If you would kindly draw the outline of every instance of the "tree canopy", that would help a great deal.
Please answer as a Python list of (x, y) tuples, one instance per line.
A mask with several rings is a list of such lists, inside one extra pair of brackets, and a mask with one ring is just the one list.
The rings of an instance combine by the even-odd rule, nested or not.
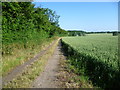
[(25, 40), (31, 39), (35, 37), (38, 38), (42, 37), (46, 37), (47, 38), (52, 37), (56, 35), (61, 35), (66, 34), (66, 31), (60, 28), (59, 25), (59, 18), (60, 16), (56, 14), (56, 12), (48, 8), (44, 8), (40, 7), (36, 8), (33, 6), (35, 5), (30, 2), (2, 2), (2, 16), (3, 20), (2, 21), (3, 39), (3, 43), (5, 42), (9, 42), (9, 43), (22, 40), (24, 41)]

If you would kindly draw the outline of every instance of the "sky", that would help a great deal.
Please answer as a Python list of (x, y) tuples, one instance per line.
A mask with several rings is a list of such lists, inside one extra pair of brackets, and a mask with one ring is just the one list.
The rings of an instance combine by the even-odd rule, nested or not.
[(57, 15), (60, 15), (59, 22), (59, 24), (62, 29), (69, 30), (75, 30), (92, 31), (117, 31), (118, 29), (118, 3), (116, 2), (33, 2), (35, 5), (35, 7), (39, 7), (40, 6), (44, 8), (48, 8), (54, 10), (52, 11), (56, 11)]

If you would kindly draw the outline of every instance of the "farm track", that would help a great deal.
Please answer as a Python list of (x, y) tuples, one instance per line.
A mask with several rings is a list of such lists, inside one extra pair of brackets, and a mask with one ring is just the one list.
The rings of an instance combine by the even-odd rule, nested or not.
[(60, 41), (59, 41), (57, 46), (54, 51), (53, 55), (49, 58), (44, 70), (40, 75), (41, 76), (38, 76), (32, 84), (31, 86), (33, 86), (30, 88), (59, 88), (60, 86), (59, 85), (59, 81), (57, 79), (57, 75), (59, 72), (59, 68), (60, 58), (62, 54), (61, 52), (61, 48)]
[(45, 49), (41, 51), (35, 56), (29, 60), (27, 61), (23, 64), (16, 67), (10, 72), (9, 72), (7, 76), (6, 74), (6, 76), (2, 78), (2, 84), (3, 86), (7, 84), (7, 83), (11, 81), (20, 74), (22, 73), (22, 72), (25, 68), (26, 67), (30, 65), (31, 65), (31, 63), (35, 62), (37, 59), (47, 53), (47, 50), (53, 46), (56, 42), (58, 40), (53, 41), (46, 49)]

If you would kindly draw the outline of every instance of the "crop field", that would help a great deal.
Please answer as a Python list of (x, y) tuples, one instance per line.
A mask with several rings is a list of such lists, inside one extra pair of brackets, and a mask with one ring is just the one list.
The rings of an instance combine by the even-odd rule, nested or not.
[(104, 62), (109, 64), (111, 66), (117, 69), (118, 69), (118, 38), (116, 35), (115, 37), (109, 34), (107, 35), (101, 34), (103, 35), (97, 34), (98, 35), (91, 34), (93, 35), (88, 35), (84, 37), (67, 37), (62, 40), (71, 46), (76, 50), (81, 53), (83, 53), (87, 55), (91, 55), (90, 56), (100, 60)]
[[(117, 80), (120, 80), (119, 74), (119, 70), (118, 53), (118, 36), (112, 36), (112, 34), (87, 34), (86, 36), (78, 37), (64, 37), (62, 40), (62, 44), (64, 49), (66, 49), (67, 54), (68, 52), (69, 57), (72, 57), (71, 64), (75, 66), (78, 71), (78, 74), (81, 68), (84, 68), (85, 72), (90, 76), (90, 78), (95, 84), (96, 85), (100, 86), (104, 88), (112, 86), (114, 86), (115, 83), (110, 83), (112, 82), (116, 82), (117, 84)], [(119, 86), (120, 84), (120, 83), (118, 84)]]

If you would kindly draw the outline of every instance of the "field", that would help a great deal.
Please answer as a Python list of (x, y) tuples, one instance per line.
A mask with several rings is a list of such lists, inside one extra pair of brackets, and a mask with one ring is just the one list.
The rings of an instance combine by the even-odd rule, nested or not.
[[(112, 36), (112, 34), (88, 34), (88, 35), (80, 37), (65, 37), (62, 39), (62, 43), (63, 47), (68, 55), (70, 59), (71, 57), (70, 63), (75, 66), (75, 68), (77, 71), (77, 73), (81, 73), (80, 70), (83, 69), (84, 69), (84, 73), (89, 76), (90, 76), (90, 78), (93, 82), (94, 84), (104, 88), (109, 87), (120, 85), (120, 84), (114, 84), (118, 82), (117, 80), (120, 80), (119, 76), (119, 70), (118, 53), (118, 36)], [(113, 82), (115, 83), (110, 83)]]
[(91, 55), (90, 56), (100, 60), (104, 62), (109, 64), (111, 66), (117, 69), (118, 69), (118, 61), (117, 63), (118, 59), (118, 37), (115, 36), (115, 37), (109, 34), (107, 35), (101, 34), (103, 35), (97, 34), (98, 35), (91, 34), (93, 35), (88, 35), (84, 37), (67, 37), (62, 40), (71, 46), (76, 50), (81, 53), (83, 53), (87, 55)]

